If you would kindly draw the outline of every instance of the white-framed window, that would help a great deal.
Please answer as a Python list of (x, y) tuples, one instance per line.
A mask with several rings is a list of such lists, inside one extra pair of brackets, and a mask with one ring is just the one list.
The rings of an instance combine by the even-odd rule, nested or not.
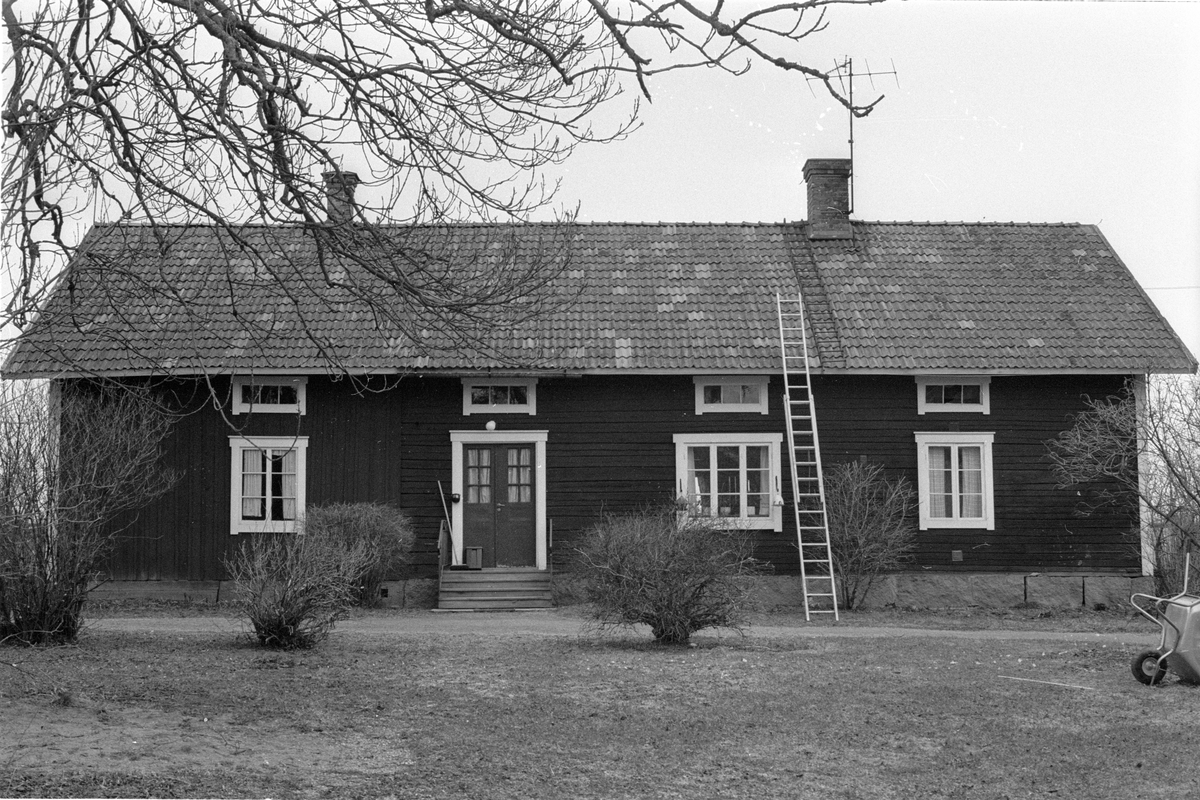
[(767, 414), (768, 378), (764, 376), (706, 376), (694, 378), (695, 388), (695, 413), (699, 415), (707, 413), (729, 413), (734, 412)]
[(780, 492), (780, 458), (782, 433), (745, 433), (740, 434), (678, 434), (673, 436), (676, 452), (676, 479), (677, 495), (689, 512), (697, 515), (728, 520), (736, 527), (782, 531), (782, 496)]
[(243, 376), (233, 378), (233, 397), (232, 414), (255, 413), (287, 413), (304, 415), (306, 411), (306, 377)]
[(972, 528), (995, 529), (992, 457), (993, 433), (965, 432), (915, 433), (918, 454), (919, 521), (921, 529), (940, 528)]
[(245, 437), (231, 436), (229, 441), (231, 450), (231, 534), (266, 532), (295, 532), (298, 518), (303, 516), (305, 506), (307, 437)]
[(990, 414), (990, 378), (986, 376), (963, 377), (957, 376), (924, 376), (916, 378), (918, 414), (951, 412), (956, 413), (975, 413)]
[(489, 378), (487, 379), (463, 379), (463, 414), (536, 414), (536, 390), (537, 378)]

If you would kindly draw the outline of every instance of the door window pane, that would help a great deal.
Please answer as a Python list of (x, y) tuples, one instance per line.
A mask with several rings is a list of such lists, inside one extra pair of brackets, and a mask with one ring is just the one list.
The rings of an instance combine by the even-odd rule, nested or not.
[(533, 473), (532, 468), (532, 449), (527, 447), (520, 448), (509, 448), (507, 457), (508, 469), (507, 473), (508, 483), (507, 495), (509, 503), (531, 503), (533, 499), (532, 490)]
[(472, 504), (484, 504), (491, 503), (491, 485), (492, 481), (491, 470), (491, 450), (487, 448), (467, 448), (465, 455), (467, 464), (466, 481), (466, 502)]

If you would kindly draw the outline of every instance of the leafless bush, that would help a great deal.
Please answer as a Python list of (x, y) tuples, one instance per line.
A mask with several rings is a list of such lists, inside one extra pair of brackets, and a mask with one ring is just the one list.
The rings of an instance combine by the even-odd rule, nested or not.
[(914, 546), (916, 531), (910, 518), (915, 492), (904, 478), (888, 481), (881, 465), (857, 461), (833, 466), (826, 473), (825, 488), (830, 541), (842, 607), (852, 611), (864, 601), (877, 577), (882, 573), (899, 569)]
[(84, 603), (120, 530), (113, 523), (122, 513), (138, 509), (171, 487), (175, 476), (159, 467), (162, 442), (171, 428), (171, 415), (146, 391), (133, 387), (110, 390), (68, 384), (62, 391), (14, 386), (0, 388), (0, 638), (29, 643), (73, 641), (81, 626)]
[(751, 543), (745, 531), (719, 529), (712, 520), (684, 517), (671, 507), (618, 516), (609, 515), (586, 533), (576, 550), (575, 568), (585, 587), (594, 618), (601, 628), (614, 628), (642, 623), (650, 626), (655, 640), (666, 644), (685, 644), (694, 632), (710, 627), (731, 627), (739, 630), (744, 624), (749, 590), (745, 577), (757, 571), (758, 563), (751, 557)]
[(314, 646), (325, 638), (338, 620), (345, 618), (354, 604), (359, 578), (371, 569), (375, 561), (373, 548), (364, 540), (353, 541), (325, 532), (309, 532), (303, 526), (298, 533), (249, 535), (225, 565), (233, 587), (232, 607), (238, 616), (249, 618), (259, 642), (264, 646), (283, 649), (296, 649)]
[(407, 514), (384, 504), (359, 503), (355, 504), (337, 504), (309, 509), (304, 520), (304, 530), (310, 536), (327, 537), (351, 549), (359, 543), (365, 544), (370, 554), (369, 565), (354, 581), (354, 599), (357, 606), (370, 607), (378, 604), (381, 584), (386, 580), (395, 578), (406, 562), (417, 535)]
[[(1200, 542), (1200, 521), (1192, 520), (1190, 536), (1179, 526), (1160, 523), (1151, 523), (1144, 532), (1135, 529), (1130, 536), (1131, 546), (1140, 552), (1144, 550), (1151, 566), (1151, 576), (1156, 596), (1169, 597), (1179, 593), (1185, 584), (1185, 573), (1186, 557), (1190, 542)], [(1194, 591), (1200, 587), (1197, 577), (1200, 572), (1200, 551), (1193, 551), (1192, 558), (1193, 571), (1189, 591)]]

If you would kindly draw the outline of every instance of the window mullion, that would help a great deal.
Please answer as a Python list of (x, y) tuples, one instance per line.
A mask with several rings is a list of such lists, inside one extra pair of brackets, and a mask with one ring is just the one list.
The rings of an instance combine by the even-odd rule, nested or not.
[(739, 518), (745, 518), (748, 512), (748, 462), (747, 445), (741, 444), (739, 448)]
[(708, 511), (707, 516), (712, 517), (718, 516), (719, 508), (719, 471), (717, 457), (718, 446), (715, 444), (708, 445), (709, 453), (709, 463), (708, 467), (709, 479)]
[(950, 448), (950, 457), (951, 489), (952, 501), (951, 518), (956, 520), (961, 519), (960, 460), (960, 445), (952, 445)]

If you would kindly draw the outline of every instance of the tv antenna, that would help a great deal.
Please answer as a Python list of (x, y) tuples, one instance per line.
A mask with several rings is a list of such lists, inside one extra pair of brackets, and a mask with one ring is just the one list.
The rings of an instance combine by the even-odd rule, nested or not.
[[(869, 79), (872, 90), (875, 90), (874, 77), (889, 75), (894, 77), (898, 88), (898, 74), (892, 61), (891, 69), (873, 71), (864, 59), (863, 63), (865, 68), (861, 71), (855, 72), (853, 59), (847, 55), (839, 62), (835, 62), (834, 67), (828, 74), (831, 79), (837, 80), (843, 93), (848, 99), (849, 127), (850, 180), (849, 189), (849, 212), (854, 213), (854, 121), (856, 116), (865, 116), (884, 98), (882, 94), (856, 113), (854, 102), (854, 82), (856, 77)], [(817, 78), (809, 76), (810, 91), (812, 91), (811, 82)]]

